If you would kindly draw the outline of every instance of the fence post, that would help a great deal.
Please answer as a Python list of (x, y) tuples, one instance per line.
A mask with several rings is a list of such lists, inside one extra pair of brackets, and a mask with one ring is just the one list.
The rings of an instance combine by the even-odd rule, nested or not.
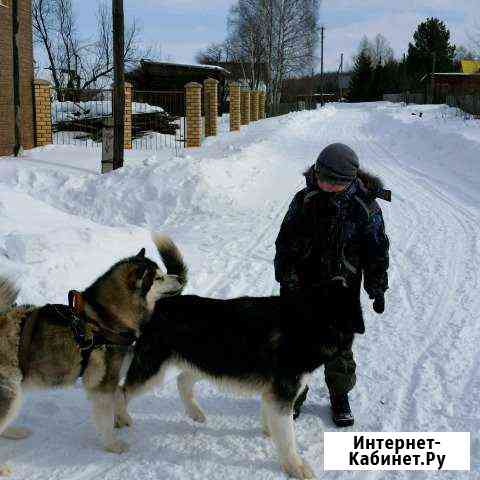
[(241, 91), (239, 83), (230, 83), (229, 86), (230, 110), (230, 131), (239, 131), (241, 123)]
[(257, 121), (258, 121), (259, 117), (259, 91), (255, 90), (251, 92), (250, 97), (251, 99), (250, 116), (252, 122)]
[(218, 132), (218, 80), (211, 78), (209, 78), (204, 81), (205, 115), (205, 136), (216, 136)]
[(187, 138), (186, 147), (200, 147), (201, 145), (202, 128), (201, 105), (201, 99), (202, 89), (201, 85), (195, 82), (190, 82), (185, 86), (186, 90), (186, 140)]
[(42, 80), (34, 80), (35, 121), (35, 146), (42, 146), (54, 143), (53, 142), (52, 135), (52, 128), (51, 85), (48, 81)]
[(132, 86), (129, 82), (125, 82), (125, 108), (124, 125), (125, 123), (124, 132), (124, 149), (132, 149), (132, 101), (133, 91)]
[(266, 92), (264, 91), (260, 91), (259, 94), (259, 119), (265, 119), (266, 117), (265, 107), (266, 105)]
[(250, 91), (248, 90), (242, 90), (241, 93), (241, 124), (244, 125), (248, 125), (250, 121)]

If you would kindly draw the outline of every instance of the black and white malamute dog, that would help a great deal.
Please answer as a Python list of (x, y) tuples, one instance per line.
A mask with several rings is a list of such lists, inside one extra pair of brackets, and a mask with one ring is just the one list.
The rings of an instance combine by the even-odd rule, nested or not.
[[(93, 417), (107, 452), (122, 453), (129, 447), (113, 436), (114, 397), (119, 384), (121, 367), (130, 346), (139, 335), (141, 326), (149, 320), (157, 300), (162, 297), (180, 294), (186, 283), (187, 270), (178, 249), (168, 237), (154, 236), (154, 241), (167, 269), (167, 274), (154, 262), (147, 258), (143, 248), (137, 255), (119, 261), (84, 291), (74, 293), (75, 301), (73, 305), (13, 306), (18, 293), (14, 284), (6, 278), (0, 278), (0, 436), (17, 440), (27, 437), (30, 431), (10, 426), (20, 410), (23, 392), (30, 388), (58, 388), (72, 386), (81, 375), (88, 397), (93, 401)], [(0, 463), (0, 476), (10, 474), (10, 469)]]
[(194, 398), (193, 387), (198, 379), (206, 378), (244, 392), (259, 393), (262, 399), (261, 415), (263, 432), (274, 440), (283, 469), (289, 474), (300, 479), (313, 478), (313, 471), (297, 452), (292, 415), (294, 401), (304, 387), (308, 376), (336, 353), (341, 346), (352, 341), (353, 326), (361, 314), (360, 300), (339, 282), (297, 296), (256, 298), (248, 297), (225, 300), (209, 299), (196, 296), (184, 296), (157, 301), (151, 320), (145, 327), (135, 347), (134, 356), (128, 371), (123, 389), (117, 394), (116, 419), (117, 427), (132, 423), (125, 407), (132, 397), (161, 382), (169, 365), (175, 365), (183, 371), (178, 378), (178, 389), (188, 415), (194, 420), (203, 422), (206, 418)]

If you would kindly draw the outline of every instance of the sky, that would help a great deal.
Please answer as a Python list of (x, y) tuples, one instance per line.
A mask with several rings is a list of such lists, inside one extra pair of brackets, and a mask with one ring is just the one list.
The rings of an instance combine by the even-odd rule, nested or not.
[[(390, 42), (397, 56), (401, 56), (405, 52), (418, 24), (430, 16), (435, 16), (445, 21), (452, 34), (452, 41), (459, 45), (469, 45), (469, 35), (475, 31), (475, 24), (480, 25), (480, 0), (323, 0), (320, 15), (321, 21), (325, 28), (325, 70), (336, 70), (339, 64), (340, 54), (344, 53), (346, 61), (351, 64), (351, 60), (363, 35), (373, 38), (377, 33), (383, 34)], [(162, 52), (165, 59), (186, 63), (192, 63), (198, 50), (213, 42), (221, 42), (226, 36), (226, 19), (229, 9), (236, 0), (124, 0), (126, 19), (137, 17), (142, 25), (144, 41)], [(95, 31), (95, 12), (97, 0), (74, 0), (79, 16), (80, 31), (87, 36)]]

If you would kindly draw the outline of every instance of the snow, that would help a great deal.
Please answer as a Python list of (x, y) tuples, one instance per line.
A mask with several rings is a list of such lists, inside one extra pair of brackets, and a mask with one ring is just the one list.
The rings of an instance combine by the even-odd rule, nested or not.
[[(96, 118), (106, 116), (111, 116), (112, 112), (112, 104), (111, 100), (96, 101), (77, 102), (68, 101), (60, 102), (55, 100), (52, 104), (52, 122), (57, 123), (63, 121), (71, 121), (89, 118)], [(132, 102), (132, 114), (160, 112), (164, 112), (163, 108), (157, 106), (153, 106), (147, 103), (136, 102)]]
[(170, 65), (178, 67), (191, 67), (195, 68), (208, 69), (222, 71), (226, 72), (228, 75), (229, 71), (222, 67), (214, 65), (208, 65), (196, 63), (179, 63), (166, 61), (158, 62), (147, 62), (149, 61), (143, 63), (150, 63), (160, 65)]
[[(322, 110), (295, 113), (258, 122), (237, 133), (227, 133), (225, 117), (221, 135), (206, 139), (202, 148), (183, 150), (178, 158), (171, 149), (150, 155), (137, 151), (126, 152), (126, 168), (103, 176), (99, 174), (99, 152), (70, 146), (52, 146), (28, 151), (22, 159), (5, 158), (0, 161), (0, 269), (17, 277), (22, 288), (19, 301), (28, 303), (65, 302), (68, 289), (85, 287), (119, 258), (136, 253), (144, 245), (150, 257), (157, 258), (148, 235), (153, 229), (170, 235), (182, 249), (191, 272), (187, 292), (222, 298), (244, 295), (268, 295), (279, 292), (273, 274), (274, 240), (292, 195), (302, 186), (302, 174), (326, 144), (339, 140), (355, 148), (364, 167), (381, 176), (393, 193), (393, 204), (382, 204), (391, 243), (390, 289), (387, 293), (387, 312), (382, 316), (374, 315), (367, 297), (363, 298), (368, 333), (355, 339), (358, 381), (350, 399), (357, 421), (352, 431), (471, 431), (472, 473), (443, 472), (442, 479), (478, 478), (480, 467), (480, 375), (480, 323), (477, 316), (480, 309), (480, 160), (480, 121), (465, 121), (446, 106), (409, 106), (381, 102), (370, 104), (330, 104)], [(261, 436), (258, 398), (238, 398), (201, 381), (196, 394), (208, 417), (207, 425), (194, 425), (183, 413), (171, 372), (164, 388), (142, 396), (131, 405), (135, 426), (118, 434), (132, 445), (130, 452), (119, 457), (102, 451), (89, 415), (90, 407), (79, 386), (69, 390), (29, 393), (17, 423), (34, 428), (33, 436), (16, 444), (0, 438), (0, 464), (7, 460), (14, 471), (14, 479), (203, 479), (283, 479), (271, 441)], [(437, 478), (434, 473), (390, 472), (323, 472), (323, 431), (336, 431), (329, 417), (328, 396), (321, 370), (313, 377), (304, 415), (295, 423), (300, 451), (322, 479), (384, 479)]]

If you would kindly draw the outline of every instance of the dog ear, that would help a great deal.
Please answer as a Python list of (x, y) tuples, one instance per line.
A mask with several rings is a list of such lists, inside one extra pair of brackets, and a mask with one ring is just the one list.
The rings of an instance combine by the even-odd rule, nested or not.
[(145, 254), (146, 252), (145, 248), (142, 248), (138, 254), (136, 255), (136, 259), (143, 259), (145, 258)]
[(145, 264), (139, 265), (134, 265), (128, 274), (127, 283), (130, 290), (134, 291), (141, 287), (143, 277), (144, 277), (149, 267)]

